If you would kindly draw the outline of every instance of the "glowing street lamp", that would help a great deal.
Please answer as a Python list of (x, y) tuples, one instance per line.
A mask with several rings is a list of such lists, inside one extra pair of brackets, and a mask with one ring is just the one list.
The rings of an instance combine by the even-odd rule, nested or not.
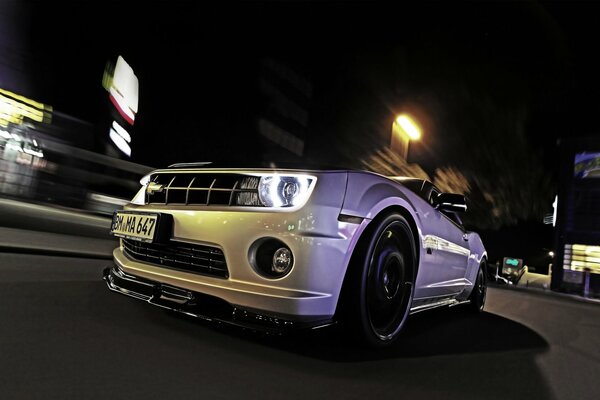
[(418, 126), (414, 122), (411, 118), (405, 115), (400, 115), (402, 116), (397, 117), (396, 121), (408, 136), (410, 140), (418, 140), (421, 136), (421, 132)]
[(400, 115), (394, 120), (392, 128), (391, 149), (396, 152), (402, 154), (403, 158), (407, 161), (409, 143), (411, 140), (415, 141), (420, 139), (422, 135), (418, 124), (409, 116), (405, 114)]

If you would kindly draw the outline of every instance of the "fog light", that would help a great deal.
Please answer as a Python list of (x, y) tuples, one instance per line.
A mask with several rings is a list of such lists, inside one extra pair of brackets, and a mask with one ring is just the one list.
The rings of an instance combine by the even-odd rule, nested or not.
[(249, 253), (250, 263), (259, 274), (265, 277), (274, 279), (283, 277), (291, 272), (294, 264), (294, 258), (291, 250), (286, 244), (279, 240), (274, 238), (264, 238), (255, 242), (251, 247)]
[(282, 274), (286, 272), (291, 267), (292, 261), (292, 256), (291, 251), (287, 248), (280, 248), (275, 251), (273, 257), (272, 268), (273, 272), (278, 274)]

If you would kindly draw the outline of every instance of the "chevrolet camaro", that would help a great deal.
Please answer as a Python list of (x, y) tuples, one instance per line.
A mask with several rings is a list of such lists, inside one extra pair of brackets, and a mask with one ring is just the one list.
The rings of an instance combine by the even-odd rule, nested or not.
[(353, 170), (311, 170), (264, 168), (254, 169), (215, 168), (190, 162), (155, 171), (141, 179), (142, 187), (129, 204), (114, 213), (111, 232), (121, 243), (113, 252), (114, 263), (104, 271), (104, 278), (110, 290), (165, 308), (208, 320), (233, 324), (253, 329), (280, 332), (294, 328), (316, 328), (340, 322), (345, 329), (366, 344), (375, 347), (383, 347), (397, 340), (410, 314), (438, 307), (462, 304), (476, 312), (483, 310), (486, 294), (486, 252), (479, 235), (464, 228), (459, 214), (467, 209), (464, 195), (441, 192), (429, 181), (407, 177), (388, 177), (370, 172)]

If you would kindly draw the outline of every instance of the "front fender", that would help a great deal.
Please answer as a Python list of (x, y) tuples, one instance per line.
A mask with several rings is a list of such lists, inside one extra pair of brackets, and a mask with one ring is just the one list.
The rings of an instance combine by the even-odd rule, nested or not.
[[(417, 262), (422, 259), (423, 254), (421, 220), (419, 209), (416, 205), (425, 203), (422, 199), (408, 189), (380, 175), (366, 172), (350, 172), (348, 176), (346, 193), (342, 207), (341, 214), (349, 216), (359, 217), (363, 219), (353, 238), (351, 249), (353, 254), (360, 239), (375, 218), (387, 209), (393, 209), (401, 213), (408, 219), (414, 230), (415, 241), (417, 256)], [(350, 262), (352, 254), (347, 254), (346, 265)]]
[(409, 190), (398, 184), (380, 175), (364, 172), (352, 172), (348, 174), (347, 188), (341, 212), (345, 215), (353, 216), (370, 219), (375, 218), (382, 210), (391, 206), (400, 206), (409, 211), (414, 219), (417, 219), (414, 202), (421, 199)]

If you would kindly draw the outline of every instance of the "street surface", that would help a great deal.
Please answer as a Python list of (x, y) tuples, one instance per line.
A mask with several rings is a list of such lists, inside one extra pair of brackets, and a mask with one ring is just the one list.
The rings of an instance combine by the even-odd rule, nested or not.
[(592, 304), (524, 290), (490, 288), (485, 313), (475, 317), (457, 307), (412, 316), (402, 341), (390, 351), (378, 352), (358, 349), (340, 338), (336, 328), (279, 337), (269, 336), (207, 323), (172, 314), (139, 301), (108, 291), (101, 279), (101, 271), (111, 260), (9, 253), (0, 251), (0, 392), (3, 399), (242, 399), (579, 399), (597, 399), (600, 392), (600, 305)]

